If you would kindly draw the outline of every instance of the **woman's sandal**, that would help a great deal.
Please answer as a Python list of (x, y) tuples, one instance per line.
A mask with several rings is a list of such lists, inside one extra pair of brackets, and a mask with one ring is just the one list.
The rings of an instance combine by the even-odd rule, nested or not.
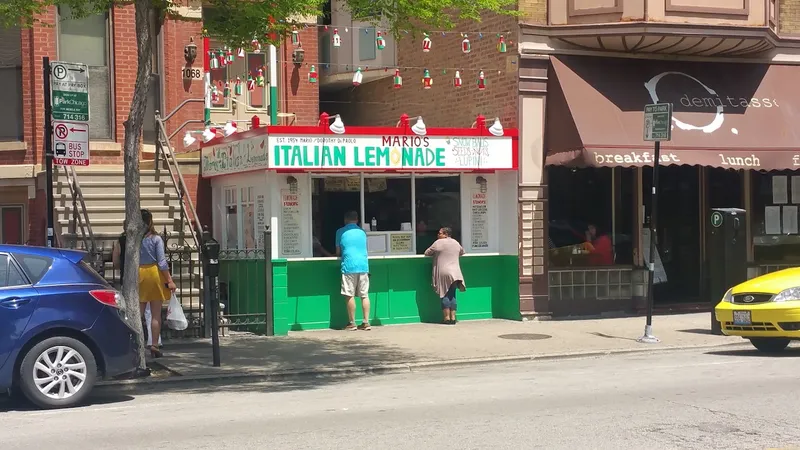
[(151, 356), (154, 358), (160, 358), (164, 355), (163, 354), (158, 348), (158, 347), (153, 346), (150, 348)]

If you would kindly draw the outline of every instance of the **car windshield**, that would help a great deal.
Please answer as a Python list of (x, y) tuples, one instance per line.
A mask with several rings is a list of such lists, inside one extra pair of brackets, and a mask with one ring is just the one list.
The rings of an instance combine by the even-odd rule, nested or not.
[(78, 266), (82, 269), (92, 278), (93, 278), (96, 283), (105, 285), (109, 285), (106, 279), (103, 278), (91, 265), (87, 260), (86, 256), (85, 258), (81, 260)]

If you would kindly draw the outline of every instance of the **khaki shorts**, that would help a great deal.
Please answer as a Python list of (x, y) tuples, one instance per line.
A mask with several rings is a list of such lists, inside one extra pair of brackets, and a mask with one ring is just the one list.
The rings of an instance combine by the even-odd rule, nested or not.
[(346, 297), (357, 297), (364, 298), (368, 297), (369, 285), (369, 273), (353, 273), (351, 274), (342, 274), (341, 283), (341, 294)]

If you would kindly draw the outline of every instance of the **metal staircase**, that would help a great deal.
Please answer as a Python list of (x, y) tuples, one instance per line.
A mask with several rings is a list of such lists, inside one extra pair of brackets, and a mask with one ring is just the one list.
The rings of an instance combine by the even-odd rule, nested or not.
[[(203, 281), (199, 239), (201, 227), (177, 159), (170, 144), (164, 123), (157, 112), (155, 117), (158, 136), (152, 169), (140, 170), (140, 193), (141, 207), (152, 211), (154, 223), (164, 239), (167, 257), (177, 289), (176, 294), (182, 305), (189, 321), (189, 328), (182, 332), (169, 332), (175, 335), (193, 337), (206, 335), (203, 313)], [(54, 172), (54, 196), (56, 231), (60, 246), (85, 250), (90, 254), (96, 269), (110, 282), (118, 284), (122, 278), (119, 270), (113, 267), (111, 257), (114, 245), (122, 232), (125, 215), (125, 184), (122, 167), (95, 166), (87, 168), (61, 168)]]

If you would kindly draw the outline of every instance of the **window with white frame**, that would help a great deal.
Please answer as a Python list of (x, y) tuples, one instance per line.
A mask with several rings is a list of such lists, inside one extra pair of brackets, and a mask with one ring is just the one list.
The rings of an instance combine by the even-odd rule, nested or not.
[(242, 218), (242, 229), (243, 249), (255, 249), (256, 247), (257, 239), (255, 233), (255, 204), (254, 187), (246, 187), (240, 189)]
[(0, 27), (0, 40), (3, 44), (0, 48), (0, 85), (8, 87), (5, 94), (5, 107), (0, 109), (0, 141), (23, 141), (22, 118), (22, 80), (21, 31), (19, 27)]
[(325, 257), (335, 254), (335, 231), (342, 226), (345, 213), (356, 210), (360, 223), (368, 234), (370, 243), (376, 247), (371, 253), (402, 254), (421, 254), (434, 242), (440, 228), (447, 227), (452, 229), (454, 238), (459, 239), (461, 235), (461, 219), (460, 176), (451, 174), (422, 175), (417, 174), (388, 175), (384, 174), (350, 174), (346, 175), (312, 175), (312, 203), (311, 210), (313, 253), (315, 257)]
[[(244, 58), (239, 58), (238, 49), (228, 49), (219, 41), (212, 39), (209, 43), (213, 56), (219, 60), (220, 53), (224, 58), (229, 50), (234, 53), (234, 60), (224, 65), (220, 64), (216, 69), (210, 69), (211, 88), (216, 90), (217, 95), (212, 96), (212, 108), (226, 110), (237, 107), (229, 100), (234, 99), (249, 109), (255, 110), (266, 109), (268, 102), (268, 94), (266, 82), (267, 70), (267, 57), (263, 50), (258, 52), (246, 52)], [(243, 95), (235, 96), (237, 82), (241, 84)], [(229, 99), (223, 95), (227, 86)]]
[(225, 245), (225, 249), (239, 249), (239, 224), (238, 207), (237, 188), (233, 187), (224, 187), (225, 209), (225, 237), (224, 241)]
[[(263, 79), (266, 75), (266, 55), (263, 53), (247, 53), (247, 74), (255, 80)], [(263, 84), (255, 83), (252, 91), (248, 90), (247, 99), (249, 107), (255, 109), (267, 108), (267, 95), (266, 82)]]
[(113, 113), (111, 97), (112, 85), (112, 74), (110, 62), (109, 14), (105, 13), (93, 15), (78, 19), (74, 18), (70, 7), (66, 5), (59, 5), (58, 43), (59, 55), (59, 60), (80, 62), (88, 65), (89, 77), (89, 110), (90, 114), (89, 133), (91, 139), (109, 140), (113, 138)]

